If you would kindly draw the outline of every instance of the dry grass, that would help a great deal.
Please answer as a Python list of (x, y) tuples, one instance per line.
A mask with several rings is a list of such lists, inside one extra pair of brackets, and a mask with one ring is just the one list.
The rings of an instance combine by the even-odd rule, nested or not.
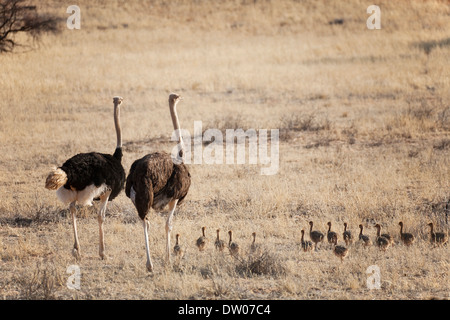
[[(0, 79), (0, 228), (0, 299), (410, 299), (449, 298), (449, 247), (430, 248), (427, 222), (433, 221), (437, 230), (446, 232), (445, 202), (449, 200), (450, 180), (450, 99), (448, 61), (449, 5), (444, 1), (381, 1), (382, 29), (371, 31), (366, 29), (366, 2), (268, 1), (126, 1), (78, 1), (82, 11), (82, 30), (63, 30), (58, 36), (45, 36), (35, 50), (0, 56), (2, 75)], [(171, 90), (185, 96), (178, 109), (182, 127), (193, 133), (193, 121), (202, 120), (205, 128), (280, 129), (280, 168), (276, 176), (260, 176), (260, 165), (191, 165), (192, 185), (187, 199), (175, 215), (173, 235), (179, 232), (186, 254), (172, 266), (164, 266), (164, 214), (153, 213), (149, 238), (156, 272), (147, 274), (142, 227), (133, 206), (123, 193), (108, 205), (105, 229), (107, 261), (98, 258), (98, 229), (95, 208), (79, 208), (79, 234), (83, 258), (77, 263), (70, 253), (73, 239), (70, 212), (43, 186), (49, 169), (79, 152), (113, 152), (115, 141), (112, 113), (112, 96), (123, 95), (122, 121), (124, 145), (124, 165), (127, 172), (133, 160), (155, 150), (171, 151), (171, 127), (166, 98)], [(303, 253), (300, 247), (300, 230), (311, 220), (324, 233), (329, 220), (340, 236), (346, 221), (354, 234), (362, 222), (365, 233), (374, 238), (376, 222), (398, 242), (384, 254), (374, 247), (366, 250), (356, 242), (343, 264), (324, 243), (317, 252)], [(207, 226), (207, 235), (213, 243), (216, 228), (234, 231), (234, 240), (243, 248), (240, 259), (216, 252), (212, 246), (199, 253), (194, 244), (201, 226)], [(75, 263), (81, 267), (81, 290), (68, 290), (66, 268)], [(366, 269), (375, 264), (381, 270), (381, 289), (368, 290)], [(399, 220), (418, 239), (410, 249), (399, 244)], [(67, 16), (59, 1), (39, 1), (38, 9)], [(247, 255), (253, 230), (265, 248), (257, 255)]]

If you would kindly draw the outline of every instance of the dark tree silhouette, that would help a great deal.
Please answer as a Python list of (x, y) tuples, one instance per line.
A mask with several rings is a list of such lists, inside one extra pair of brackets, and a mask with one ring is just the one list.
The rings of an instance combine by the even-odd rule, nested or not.
[(0, 0), (0, 52), (11, 52), (15, 47), (21, 45), (15, 40), (15, 35), (19, 33), (28, 33), (35, 41), (44, 32), (50, 32), (55, 33), (58, 31), (57, 26), (58, 18), (47, 14), (38, 14), (36, 6), (30, 5), (29, 1), (21, 0)]

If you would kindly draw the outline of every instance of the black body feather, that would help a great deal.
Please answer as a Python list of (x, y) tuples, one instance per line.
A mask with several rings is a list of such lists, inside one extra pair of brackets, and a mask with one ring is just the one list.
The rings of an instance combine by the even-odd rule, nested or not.
[(93, 184), (97, 187), (105, 183), (111, 191), (109, 198), (109, 202), (119, 195), (124, 186), (125, 178), (125, 172), (121, 162), (122, 156), (122, 152), (121, 148), (116, 148), (114, 155), (104, 154), (95, 152), (78, 154), (69, 159), (60, 167), (67, 175), (67, 181), (63, 188), (70, 189), (72, 188), (80, 191), (89, 185)]

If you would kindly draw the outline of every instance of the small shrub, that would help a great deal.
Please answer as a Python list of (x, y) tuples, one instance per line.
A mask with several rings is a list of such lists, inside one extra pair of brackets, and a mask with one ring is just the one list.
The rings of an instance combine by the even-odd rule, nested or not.
[(444, 150), (450, 148), (450, 139), (445, 139), (445, 138), (441, 140), (433, 145), (433, 148), (439, 150)]
[(331, 126), (331, 122), (327, 118), (323, 120), (318, 120), (315, 114), (309, 114), (305, 115), (295, 115), (283, 116), (281, 119), (281, 128), (291, 131), (312, 131), (329, 130)]
[(254, 253), (249, 255), (245, 258), (236, 258), (239, 262), (236, 266), (236, 272), (240, 275), (246, 277), (250, 277), (254, 275), (267, 275), (275, 277), (279, 277), (287, 275), (287, 268), (281, 260), (277, 255), (271, 252), (267, 248), (263, 248), (265, 249), (258, 250)]

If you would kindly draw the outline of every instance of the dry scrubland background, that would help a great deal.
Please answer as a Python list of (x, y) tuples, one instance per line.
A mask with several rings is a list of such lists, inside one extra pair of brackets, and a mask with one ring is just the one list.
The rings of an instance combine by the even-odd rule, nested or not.
[[(449, 199), (450, 101), (449, 53), (450, 7), (447, 1), (380, 1), (382, 30), (366, 29), (367, 8), (373, 1), (202, 1), (80, 1), (39, 1), (37, 10), (61, 15), (61, 34), (45, 36), (35, 49), (0, 55), (0, 102), (0, 299), (325, 299), (421, 299), (449, 297), (449, 247), (430, 249), (426, 224), (432, 220), (439, 230), (447, 230), (443, 203)], [(165, 215), (152, 213), (150, 238), (155, 274), (146, 273), (142, 226), (131, 203), (123, 193), (108, 206), (106, 226), (107, 261), (99, 260), (97, 212), (91, 208), (79, 210), (79, 234), (83, 256), (81, 263), (81, 289), (75, 292), (66, 288), (67, 266), (77, 263), (71, 255), (73, 233), (68, 209), (57, 200), (55, 193), (44, 189), (44, 181), (49, 169), (79, 152), (95, 151), (112, 153), (115, 147), (112, 96), (123, 95), (122, 121), (124, 145), (124, 165), (127, 172), (133, 160), (155, 150), (170, 151), (173, 145), (169, 140), (172, 128), (166, 100), (171, 90), (185, 96), (178, 108), (182, 127), (192, 132), (194, 120), (203, 120), (203, 128), (280, 128), (280, 170), (275, 176), (261, 176), (257, 165), (191, 165), (192, 183), (188, 198), (175, 215), (173, 236), (179, 232), (187, 255), (172, 268), (163, 267)], [(347, 260), (341, 263), (325, 245), (313, 254), (300, 252), (300, 231), (311, 219), (323, 233), (329, 220), (341, 236), (344, 220), (355, 234), (361, 222), (367, 235), (375, 235), (374, 223), (379, 223), (398, 240), (398, 222), (403, 219), (406, 229), (419, 239), (409, 250), (399, 244), (384, 253), (354, 245)], [(204, 225), (212, 244), (216, 228), (234, 231), (235, 239), (246, 252), (253, 230), (264, 245), (263, 254), (236, 260), (214, 252), (212, 245), (202, 254), (193, 245)], [(66, 7), (75, 3), (81, 7), (81, 31), (65, 29)], [(366, 286), (366, 268), (378, 264), (381, 272), (381, 289), (369, 291)], [(329, 23), (343, 18), (343, 24)]]

